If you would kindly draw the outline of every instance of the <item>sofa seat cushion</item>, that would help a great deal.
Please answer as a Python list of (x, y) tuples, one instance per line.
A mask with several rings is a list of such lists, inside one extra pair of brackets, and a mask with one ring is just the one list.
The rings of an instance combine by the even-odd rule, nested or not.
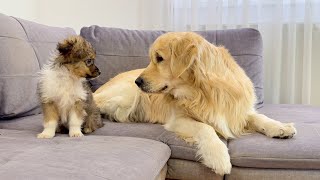
[(153, 140), (128, 137), (100, 136), (87, 136), (80, 138), (70, 138), (65, 135), (59, 135), (51, 140), (43, 139), (37, 139), (34, 131), (23, 131), (0, 129), (0, 169), (1, 179), (115, 179), (130, 180), (135, 179), (148, 180), (155, 179), (165, 165), (170, 156), (170, 148), (164, 144)]
[(35, 131), (40, 133), (41, 131), (42, 133), (43, 127), (42, 123), (43, 121), (43, 116), (42, 114), (38, 114), (36, 115), (26, 116), (18, 118), (6, 120), (0, 120), (0, 129), (4, 129), (19, 130)]
[[(168, 145), (172, 149), (171, 158), (181, 159), (186, 160), (195, 161), (199, 161), (201, 158), (196, 156), (196, 147), (192, 145), (188, 144), (182, 140), (173, 133), (165, 130), (162, 125), (158, 124), (142, 123), (121, 123), (113, 122), (106, 120), (103, 122), (105, 123), (104, 127), (100, 128), (91, 135), (108, 136), (115, 136), (136, 137), (141, 138), (150, 139), (162, 142)], [(0, 129), (26, 130), (33, 131), (37, 131), (34, 133), (38, 133), (43, 130), (42, 123), (42, 114), (24, 117), (11, 120), (4, 120), (0, 121)], [(225, 139), (222, 141), (226, 143)]]
[(197, 162), (185, 160), (177, 159), (170, 159), (167, 163), (168, 168), (167, 169), (167, 178), (170, 179), (192, 180), (224, 180), (223, 176), (215, 174), (215, 173), (212, 169), (208, 168)]
[(253, 134), (241, 137), (240, 139), (231, 140), (228, 144), (228, 146), (231, 157), (232, 165), (240, 167), (260, 168), (299, 169), (320, 169), (320, 108), (316, 107), (300, 105), (263, 105), (265, 106), (258, 111), (274, 119), (284, 122), (294, 122), (297, 129), (297, 135), (291, 139), (272, 139), (260, 134)]
[[(187, 143), (176, 135), (177, 134), (165, 130), (163, 126), (159, 124), (141, 123), (118, 123), (106, 121), (105, 126), (99, 129), (92, 134), (96, 135), (111, 136), (109, 135), (116, 136), (126, 136), (133, 137), (146, 138), (162, 142), (166, 144), (170, 147), (171, 151), (171, 158), (186, 160), (194, 161), (198, 161), (201, 159), (196, 154), (197, 150), (195, 146)], [(226, 143), (226, 141), (222, 139), (223, 142)]]

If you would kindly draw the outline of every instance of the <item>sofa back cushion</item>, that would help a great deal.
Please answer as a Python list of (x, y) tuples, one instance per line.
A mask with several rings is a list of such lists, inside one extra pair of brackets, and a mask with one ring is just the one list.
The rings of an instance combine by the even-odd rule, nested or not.
[[(85, 27), (81, 29), (81, 35), (89, 41), (96, 48), (97, 54), (96, 62), (102, 73), (99, 78), (92, 81), (94, 90), (100, 87), (100, 86), (119, 73), (134, 69), (146, 67), (149, 63), (148, 52), (150, 46), (158, 36), (167, 32), (165, 31), (151, 31), (129, 30), (115, 28), (111, 28), (95, 26)], [(259, 31), (252, 29), (238, 29), (234, 30), (223, 30), (201, 31), (197, 32), (210, 42), (216, 45), (222, 45), (226, 47), (235, 59), (239, 65), (243, 68), (254, 84), (257, 97), (257, 108), (261, 107), (263, 103), (263, 76), (262, 41)]]
[(37, 81), (38, 83), (37, 73), (40, 69), (48, 60), (50, 55), (56, 47), (57, 42), (70, 35), (76, 34), (74, 30), (69, 28), (59, 28), (51, 27), (20, 19), (0, 14), (0, 96), (0, 119), (8, 119), (27, 115), (36, 114), (40, 112), (39, 104), (37, 94)]

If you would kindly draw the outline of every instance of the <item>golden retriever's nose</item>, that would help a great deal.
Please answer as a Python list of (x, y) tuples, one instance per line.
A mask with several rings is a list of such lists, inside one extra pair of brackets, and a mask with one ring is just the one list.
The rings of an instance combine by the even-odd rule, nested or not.
[(144, 84), (144, 80), (140, 77), (138, 77), (135, 81), (135, 82), (138, 87), (140, 87)]

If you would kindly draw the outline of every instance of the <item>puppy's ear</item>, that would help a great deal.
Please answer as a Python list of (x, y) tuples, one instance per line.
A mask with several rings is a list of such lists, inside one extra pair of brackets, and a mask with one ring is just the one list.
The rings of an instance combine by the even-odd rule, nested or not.
[(65, 55), (70, 54), (71, 50), (72, 52), (73, 47), (77, 42), (77, 38), (75, 37), (71, 37), (73, 36), (70, 37), (66, 39), (62, 42), (59, 42), (57, 46), (57, 49), (61, 55)]
[(73, 45), (67, 42), (65, 43), (61, 43), (59, 42), (57, 46), (57, 49), (61, 55), (66, 55), (70, 53), (72, 49)]
[(190, 68), (197, 58), (199, 53), (197, 44), (191, 42), (187, 40), (181, 39), (183, 40), (176, 40), (176, 42), (172, 42), (170, 46), (171, 50), (171, 58), (172, 56), (170, 67), (174, 77), (180, 77), (186, 70)]

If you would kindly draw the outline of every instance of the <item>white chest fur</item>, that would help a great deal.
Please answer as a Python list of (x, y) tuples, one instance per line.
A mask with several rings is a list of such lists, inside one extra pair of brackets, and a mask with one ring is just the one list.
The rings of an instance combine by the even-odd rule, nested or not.
[(65, 67), (55, 67), (51, 68), (45, 68), (41, 71), (40, 82), (40, 88), (42, 100), (47, 101), (51, 101), (55, 102), (59, 109), (62, 121), (65, 121), (68, 115), (68, 112), (75, 102), (81, 100), (86, 100), (87, 96), (87, 92), (83, 86), (84, 78), (77, 78), (72, 75)]

